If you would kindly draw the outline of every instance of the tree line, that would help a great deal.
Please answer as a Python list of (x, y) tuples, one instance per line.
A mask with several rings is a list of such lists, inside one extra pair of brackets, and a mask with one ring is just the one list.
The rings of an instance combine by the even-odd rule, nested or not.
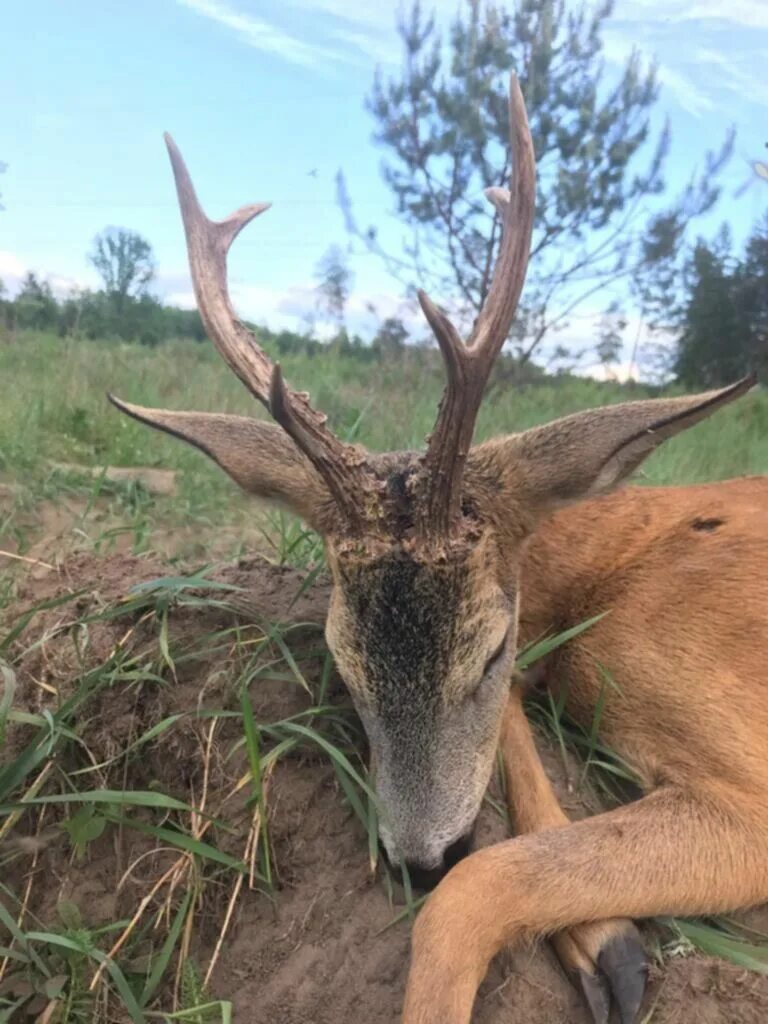
[[(112, 226), (95, 237), (88, 259), (101, 278), (103, 286), (98, 290), (77, 289), (62, 297), (57, 296), (49, 282), (33, 272), (27, 273), (15, 295), (11, 298), (0, 280), (0, 325), (8, 335), (27, 330), (52, 332), (63, 338), (74, 337), (96, 340), (117, 340), (154, 346), (172, 339), (206, 340), (206, 333), (197, 309), (184, 309), (165, 304), (150, 292), (155, 272), (155, 261), (150, 243), (136, 232)], [(337, 352), (365, 359), (393, 356), (401, 352), (409, 341), (409, 333), (402, 321), (395, 317), (382, 319), (372, 337), (366, 340), (347, 331), (345, 311), (352, 277), (340, 251), (332, 246), (317, 269), (317, 311), (332, 322), (335, 332), (329, 341), (320, 342), (311, 324), (303, 331), (272, 331), (250, 324), (277, 354), (300, 353), (318, 355), (330, 346)]]
[[(741, 252), (737, 251), (728, 230), (723, 227), (713, 242), (700, 238), (676, 255), (674, 271), (659, 272), (654, 288), (649, 285), (645, 297), (651, 327), (666, 340), (657, 347), (655, 366), (659, 376), (672, 376), (687, 387), (714, 387), (726, 384), (754, 369), (763, 375), (768, 369), (768, 213), (754, 228)], [(8, 334), (21, 330), (49, 331), (64, 337), (130, 341), (152, 346), (174, 338), (202, 342), (207, 339), (198, 311), (166, 305), (150, 294), (152, 250), (139, 236), (113, 230), (98, 237), (94, 251), (102, 267), (103, 289), (79, 291), (59, 299), (48, 282), (28, 272), (14, 298), (7, 296), (0, 281), (0, 323)], [(368, 340), (346, 330), (345, 309), (350, 277), (339, 250), (329, 253), (318, 270), (329, 273), (318, 282), (318, 308), (334, 320), (335, 333), (330, 340), (320, 341), (311, 330), (272, 332), (263, 327), (253, 327), (276, 354), (299, 353), (317, 355), (331, 347), (337, 353), (363, 359), (398, 358), (406, 348), (429, 343), (426, 335), (413, 336), (399, 317), (384, 318)], [(592, 355), (608, 367), (622, 356), (621, 313), (615, 309), (607, 311), (600, 323)], [(507, 381), (528, 382), (543, 377), (542, 368), (508, 349), (496, 375)]]
[[(402, 69), (388, 79), (377, 73), (367, 105), (375, 126), (374, 139), (385, 155), (383, 174), (407, 236), (394, 252), (384, 245), (375, 226), (360, 226), (343, 173), (337, 175), (337, 199), (348, 237), (347, 251), (332, 245), (318, 268), (317, 307), (336, 330), (335, 347), (363, 352), (367, 344), (347, 332), (346, 307), (352, 285), (351, 263), (362, 246), (379, 258), (412, 300), (415, 283), (427, 289), (461, 324), (471, 323), (486, 298), (500, 242), (499, 216), (483, 197), (484, 188), (507, 183), (510, 171), (506, 96), (510, 71), (517, 73), (527, 106), (537, 162), (537, 204), (531, 260), (523, 300), (508, 344), (508, 367), (516, 368), (517, 379), (528, 379), (538, 366), (573, 367), (581, 356), (609, 366), (627, 356), (629, 313), (635, 314), (663, 342), (654, 347), (654, 370), (692, 386), (719, 384), (750, 366), (765, 366), (768, 271), (768, 218), (758, 223), (741, 251), (724, 230), (713, 241), (697, 236), (696, 222), (714, 210), (721, 196), (721, 172), (734, 151), (731, 133), (702, 155), (687, 187), (671, 195), (665, 178), (671, 135), (668, 122), (653, 130), (659, 87), (656, 68), (632, 51), (618, 72), (609, 74), (603, 56), (603, 40), (614, 2), (601, 0), (577, 6), (565, 0), (519, 0), (512, 6), (485, 0), (464, 0), (447, 32), (441, 32), (417, 0), (399, 21)], [(170, 337), (204, 338), (198, 313), (166, 306), (150, 294), (155, 265), (148, 241), (125, 229), (108, 229), (96, 239), (89, 257), (104, 287), (57, 300), (46, 283), (30, 273), (13, 301), (0, 295), (2, 318), (8, 328), (33, 327), (94, 338), (111, 337), (157, 344)], [(568, 324), (579, 309), (605, 301), (590, 352), (574, 352), (568, 341)], [(394, 355), (416, 341), (401, 318), (390, 317), (366, 341), (376, 352)], [(296, 345), (316, 346), (311, 315), (304, 331), (292, 335)]]
[(741, 254), (735, 256), (729, 231), (724, 227), (713, 244), (700, 240), (690, 253), (684, 271), (683, 301), (673, 311), (673, 325), (676, 330), (677, 342), (672, 369), (678, 380), (687, 385), (713, 387), (730, 382), (754, 369), (764, 380), (768, 365), (768, 213), (751, 234)]
[(88, 259), (102, 280), (102, 288), (96, 290), (74, 289), (64, 297), (57, 297), (48, 281), (33, 272), (27, 273), (13, 299), (8, 295), (0, 282), (0, 320), (8, 333), (28, 329), (56, 332), (60, 337), (73, 336), (125, 340), (154, 345), (172, 337), (183, 337), (203, 341), (205, 333), (197, 311), (166, 306), (149, 291), (155, 272), (155, 263), (150, 243), (136, 232), (120, 228), (107, 228), (95, 238)]

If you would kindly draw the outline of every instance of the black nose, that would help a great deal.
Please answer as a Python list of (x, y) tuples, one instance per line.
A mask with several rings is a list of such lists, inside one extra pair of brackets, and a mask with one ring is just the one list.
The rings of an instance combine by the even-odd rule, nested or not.
[(470, 853), (472, 844), (472, 831), (457, 840), (446, 849), (441, 866), (431, 869), (426, 869), (417, 864), (406, 862), (406, 866), (412, 889), (425, 892), (435, 888), (452, 867)]

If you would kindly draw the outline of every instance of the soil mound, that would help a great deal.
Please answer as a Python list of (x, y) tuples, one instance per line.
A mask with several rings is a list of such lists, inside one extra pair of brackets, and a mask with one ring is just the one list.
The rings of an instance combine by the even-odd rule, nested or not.
[[(260, 723), (283, 722), (317, 704), (317, 688), (349, 718), (345, 691), (330, 669), (321, 638), (329, 585), (254, 557), (179, 584), (180, 572), (152, 558), (80, 555), (58, 570), (27, 580), (11, 613), (15, 622), (34, 606), (39, 609), (19, 633), (7, 658), (17, 674), (16, 707), (35, 715), (54, 714), (70, 701), (81, 701), (70, 718), (78, 738), (62, 749), (61, 770), (74, 771), (90, 766), (93, 787), (163, 792), (199, 806), (201, 799), (224, 826), (215, 831), (216, 846), (234, 858), (244, 857), (254, 812), (238, 782), (246, 770), (237, 682), (249, 677), (254, 717)], [(389, 898), (382, 876), (371, 877), (366, 831), (350, 805), (331, 761), (320, 747), (303, 744), (277, 760), (264, 779), (276, 891), (272, 897), (243, 883), (234, 895), (231, 872), (210, 873), (197, 902), (196, 927), (188, 949), (205, 974), (223, 931), (226, 937), (210, 978), (209, 994), (233, 1001), (234, 1021), (249, 1024), (394, 1024), (399, 1020), (408, 960), (409, 924)], [(25, 815), (6, 844), (23, 843), (24, 855), (12, 855), (4, 870), (4, 883), (28, 894), (27, 913), (46, 923), (64, 898), (77, 904), (88, 927), (131, 918), (159, 878), (172, 867), (179, 854), (136, 828), (109, 829), (78, 858), (50, 807), (45, 815)], [(659, 1024), (755, 1024), (768, 1020), (768, 979), (699, 955), (674, 957), (654, 970), (643, 1020)], [(483, 985), (474, 1017), (479, 1024), (591, 1024), (590, 1019), (547, 944), (501, 954)], [(570, 812), (585, 813), (568, 789), (561, 758), (541, 739), (542, 754)], [(489, 805), (483, 812), (478, 834), (481, 844), (504, 838), (504, 822)], [(23, 749), (33, 730), (22, 723), (11, 728), (3, 758), (6, 763)], [(149, 909), (178, 902), (159, 887)], [(286, 669), (283, 640), (296, 666)], [(147, 733), (170, 719), (174, 721), (147, 739)], [(348, 735), (360, 741), (352, 723)]]

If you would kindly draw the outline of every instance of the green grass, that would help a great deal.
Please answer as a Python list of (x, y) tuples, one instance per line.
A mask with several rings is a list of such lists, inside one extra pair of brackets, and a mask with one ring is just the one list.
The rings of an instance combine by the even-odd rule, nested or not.
[[(0, 530), (23, 554), (35, 508), (45, 499), (78, 499), (82, 520), (76, 527), (92, 544), (107, 548), (121, 537), (136, 551), (158, 546), (159, 532), (186, 527), (207, 538), (219, 535), (221, 553), (236, 554), (244, 526), (264, 522), (253, 506), (205, 456), (118, 413), (105, 399), (107, 390), (143, 405), (266, 415), (220, 360), (212, 345), (178, 341), (153, 350), (136, 345), (65, 340), (28, 333), (0, 347), (0, 374), (4, 396), (0, 411), (0, 476), (14, 494), (1, 502)], [(294, 386), (310, 389), (314, 403), (329, 415), (332, 426), (344, 436), (353, 433), (374, 451), (419, 447), (432, 426), (444, 379), (436, 352), (414, 351), (398, 361), (368, 362), (328, 351), (320, 356), (282, 356), (285, 375)], [(768, 395), (759, 391), (664, 445), (645, 465), (642, 479), (650, 483), (687, 483), (768, 471)], [(477, 438), (523, 429), (583, 408), (644, 396), (644, 392), (567, 376), (518, 390), (501, 386), (491, 391), (480, 415)], [(178, 471), (178, 493), (174, 498), (150, 497), (141, 488), (76, 478), (51, 467), (62, 462), (88, 466), (158, 466)], [(292, 525), (285, 524), (284, 531), (305, 555), (314, 544)], [(96, 504), (109, 504), (109, 526), (94, 521)]]
[[(263, 411), (226, 367), (211, 345), (178, 341), (153, 350), (136, 345), (87, 342), (24, 334), (0, 347), (0, 378), (4, 383), (4, 400), (0, 414), (0, 451), (7, 470), (34, 470), (44, 459), (80, 462), (86, 465), (153, 465), (180, 469), (191, 475), (182, 494), (189, 503), (205, 507), (219, 487), (221, 474), (197, 472), (207, 463), (197, 452), (117, 413), (104, 398), (107, 390), (138, 404), (265, 416)], [(420, 447), (432, 427), (445, 380), (437, 353), (431, 350), (406, 353), (401, 361), (367, 362), (330, 351), (317, 357), (284, 355), (280, 358), (288, 381), (311, 392), (314, 404), (327, 413), (336, 432), (346, 435), (353, 431), (361, 442), (376, 451)], [(649, 481), (685, 483), (765, 470), (768, 465), (768, 396), (759, 393), (742, 401), (667, 444), (646, 464)], [(501, 386), (491, 391), (478, 421), (477, 439), (526, 428), (581, 409), (647, 395), (645, 391), (568, 376), (522, 389)]]
[[(227, 1024), (232, 1007), (209, 996), (210, 962), (196, 963), (190, 952), (203, 905), (212, 891), (223, 899), (223, 944), (230, 912), (246, 886), (275, 899), (276, 862), (269, 837), (270, 779), (279, 761), (304, 750), (332, 766), (343, 798), (359, 821), (373, 872), (378, 862), (376, 802), (362, 760), (360, 727), (348, 703), (333, 703), (327, 698), (332, 666), (319, 631), (313, 654), (318, 671), (309, 679), (296, 658), (293, 630), (276, 623), (224, 627), (180, 642), (173, 629), (174, 615), (220, 609), (237, 595), (206, 575), (180, 568), (178, 573), (143, 584), (117, 604), (74, 612), (79, 593), (45, 602), (21, 619), (12, 618), (17, 572), (0, 573), (0, 608), (8, 605), (8, 625), (0, 640), (0, 748), (7, 734), (24, 726), (29, 738), (13, 758), (0, 758), (0, 872), (5, 878), (22, 854), (6, 841), (21, 823), (34, 834), (55, 825), (76, 864), (98, 843), (134, 841), (171, 851), (174, 860), (147, 904), (99, 930), (84, 927), (75, 908), (60, 906), (57, 921), (36, 921), (26, 908), (24, 892), (0, 891), (0, 972), (14, 981), (0, 990), (0, 1024), (18, 1007), (45, 999), (72, 1020), (109, 1021), (116, 1010), (133, 1021), (170, 1020)], [(157, 348), (72, 341), (28, 334), (0, 347), (0, 550), (40, 558), (36, 543), (51, 528), (49, 509), (67, 506), (66, 543), (104, 554), (112, 549), (163, 553), (200, 563), (258, 548), (277, 561), (308, 569), (307, 586), (324, 561), (318, 539), (288, 514), (260, 510), (200, 453), (122, 416), (105, 400), (107, 390), (139, 404), (264, 415), (210, 347), (187, 342)], [(444, 379), (435, 353), (411, 352), (399, 363), (367, 363), (330, 352), (320, 357), (288, 356), (281, 360), (290, 383), (308, 388), (337, 431), (377, 450), (418, 447), (432, 426)], [(658, 484), (695, 482), (768, 471), (768, 395), (760, 390), (663, 446), (646, 464), (642, 481)], [(231, 701), (173, 710), (146, 724), (109, 757), (93, 758), (82, 725), (105, 692), (127, 688), (148, 701), (192, 665), (218, 658), (231, 678)], [(125, 622), (125, 639), (95, 665), (84, 660), (59, 700), (35, 715), (14, 705), (19, 664), (42, 640), (34, 634), (36, 616), (57, 607), (68, 614), (67, 627), (87, 640), (90, 630), (109, 622)], [(501, 388), (492, 391), (481, 415), (477, 438), (526, 428), (580, 409), (645, 395), (615, 386), (566, 377), (517, 391)], [(238, 777), (227, 795), (131, 785), (132, 769), (146, 752), (192, 722), (202, 733), (198, 775), (207, 780), (212, 747), (226, 731), (223, 759)], [(581, 779), (616, 800), (632, 771), (599, 741), (600, 708), (586, 731), (567, 719), (563, 702), (548, 698), (530, 709), (562, 748), (577, 751), (585, 765)], [(675, 950), (693, 945), (761, 971), (768, 963), (764, 937), (747, 935), (726, 921), (686, 922), (666, 922)], [(62, 461), (87, 467), (144, 466), (177, 470), (177, 496), (154, 497), (139, 485), (118, 484), (53, 468)], [(251, 689), (266, 674), (306, 693), (306, 710), (278, 721), (261, 721), (253, 712)], [(561, 635), (520, 654), (523, 667), (568, 638)], [(412, 898), (406, 880), (406, 907), (389, 924), (413, 916), (421, 902)], [(244, 834), (230, 826), (235, 806), (249, 822)]]
[[(38, 715), (14, 708), (15, 673), (42, 642), (34, 627), (37, 616), (53, 609), (68, 612), (82, 594), (43, 603), (12, 623), (1, 640), (5, 728), (26, 727), (28, 740), (0, 770), (0, 864), (7, 879), (22, 854), (6, 843), (22, 821), (29, 836), (53, 827), (66, 836), (73, 864), (89, 856), (91, 844), (106, 841), (123, 845), (129, 835), (145, 839), (145, 848), (126, 845), (137, 865), (155, 848), (171, 853), (171, 862), (126, 918), (96, 928), (83, 925), (78, 907), (59, 905), (57, 922), (37, 921), (28, 908), (28, 896), (3, 885), (0, 894), (0, 1021), (9, 1020), (16, 1010), (53, 1004), (60, 1020), (108, 1022), (118, 1011), (136, 1024), (157, 1020), (225, 1024), (231, 1019), (231, 1004), (210, 997), (207, 982), (226, 941), (230, 916), (246, 885), (273, 899), (274, 856), (269, 841), (269, 780), (280, 760), (304, 750), (329, 764), (368, 844), (372, 873), (378, 862), (376, 803), (362, 758), (362, 734), (348, 701), (330, 703), (326, 697), (331, 663), (318, 628), (316, 644), (304, 642), (300, 661), (315, 660), (311, 679), (294, 657), (293, 628), (264, 622), (248, 627), (233, 625), (190, 636), (175, 634), (171, 621), (182, 612), (223, 611), (238, 592), (199, 573), (153, 579), (139, 585), (116, 604), (95, 603), (79, 616), (62, 619), (65, 633), (112, 623), (122, 638), (105, 659), (90, 665), (85, 644), (81, 674), (68, 681), (70, 691)], [(98, 719), (100, 695), (131, 687), (142, 702), (199, 662), (217, 662), (227, 654), (222, 669), (231, 680), (231, 700), (213, 706), (197, 704), (153, 720), (107, 759), (98, 762), (89, 748), (88, 723)], [(184, 793), (128, 783), (150, 745), (165, 743), (179, 726), (196, 721), (205, 739), (199, 754), (203, 783)], [(663, 921), (667, 940), (657, 948), (660, 957), (695, 947), (759, 971), (768, 971), (768, 947), (763, 936), (749, 935), (728, 921), (691, 922)], [(561, 705), (543, 701), (529, 707), (563, 746), (585, 757), (591, 781), (612, 800), (618, 796), (614, 783), (631, 779), (631, 771), (596, 739), (596, 728), (582, 729), (569, 720)], [(304, 710), (278, 721), (260, 721), (254, 713), (249, 691), (264, 676), (301, 690), (307, 699)], [(208, 890), (225, 894), (221, 941), (208, 962), (197, 964), (189, 953)], [(522, 652), (517, 665), (523, 669), (593, 624), (593, 619), (572, 630), (542, 640)], [(208, 785), (213, 739), (234, 780), (225, 787)], [(413, 918), (424, 898), (413, 898), (405, 879), (406, 908), (394, 913), (387, 928)], [(232, 827), (241, 807), (247, 827)], [(221, 739), (222, 725), (236, 726)]]
[[(7, 880), (23, 866), (24, 849), (12, 841), (18, 830), (31, 837), (52, 829), (66, 840), (73, 865), (88, 857), (93, 843), (115, 843), (138, 866), (154, 850), (164, 850), (164, 866), (127, 918), (96, 929), (83, 927), (77, 907), (59, 907), (59, 923), (37, 921), (28, 906), (29, 895), (3, 885), (0, 894), (0, 1022), (9, 1020), (16, 1011), (54, 1004), (54, 1020), (107, 1022), (125, 1015), (135, 1024), (157, 1019), (227, 1024), (232, 1007), (208, 994), (209, 977), (224, 948), (232, 911), (246, 886), (273, 899), (275, 864), (268, 833), (269, 779), (280, 760), (304, 752), (332, 764), (345, 799), (361, 820), (375, 870), (378, 848), (374, 799), (361, 758), (360, 728), (348, 702), (330, 704), (326, 699), (330, 662), (318, 627), (317, 645), (303, 643), (302, 661), (317, 664), (311, 683), (293, 655), (293, 628), (270, 622), (248, 627), (234, 625), (198, 634), (178, 634), (171, 623), (178, 613), (222, 612), (235, 589), (197, 574), (148, 580), (116, 604), (101, 605), (97, 598), (85, 613), (68, 615), (82, 594), (42, 603), (11, 624), (0, 641), (5, 728), (25, 730), (25, 742), (0, 767), (0, 869)], [(178, 674), (211, 662), (230, 676), (230, 699), (217, 706), (200, 705), (193, 694), (188, 708), (157, 718), (104, 761), (92, 755), (90, 735), (104, 713), (98, 698), (132, 688), (138, 705), (152, 701)], [(66, 613), (57, 635), (80, 631), (85, 638), (82, 670), (42, 712), (35, 714), (13, 707), (16, 672), (43, 642), (50, 644), (58, 630), (36, 634), (36, 618), (54, 607)], [(129, 784), (151, 745), (167, 743), (175, 730), (196, 722), (203, 736), (197, 775), (203, 779), (185, 792), (165, 792), (161, 783), (140, 787)], [(258, 721), (254, 714), (249, 690), (264, 676), (301, 689), (306, 699), (304, 710), (278, 721)], [(223, 904), (221, 940), (206, 963), (195, 965), (190, 952), (205, 902), (209, 916), (209, 889)], [(121, 637), (107, 658), (90, 665), (87, 630), (111, 623)], [(229, 769), (226, 784), (211, 780), (213, 750)]]

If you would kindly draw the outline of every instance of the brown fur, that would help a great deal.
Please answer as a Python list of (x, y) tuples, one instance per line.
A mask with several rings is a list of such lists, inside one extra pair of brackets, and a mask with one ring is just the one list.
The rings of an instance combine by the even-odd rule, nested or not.
[[(406, 1024), (466, 1023), (484, 967), (502, 943), (524, 934), (554, 934), (563, 961), (599, 987), (595, 966), (600, 955), (626, 960), (633, 928), (625, 918), (660, 912), (712, 911), (768, 898), (768, 868), (760, 854), (768, 833), (768, 704), (763, 677), (768, 619), (765, 480), (664, 492), (640, 491), (599, 499), (624, 482), (657, 445), (749, 390), (754, 378), (706, 395), (630, 403), (591, 411), (471, 448), (473, 427), (491, 367), (509, 334), (525, 275), (535, 211), (535, 156), (520, 85), (512, 75), (509, 94), (511, 177), (508, 189), (488, 189), (503, 227), (490, 290), (466, 345), (446, 316), (421, 292), (418, 297), (445, 359), (447, 386), (426, 452), (373, 455), (339, 441), (305, 395), (293, 391), (231, 307), (225, 261), (234, 237), (266, 206), (247, 206), (218, 223), (205, 217), (179, 151), (167, 136), (201, 319), (222, 357), (286, 432), (243, 418), (145, 409), (112, 400), (123, 412), (200, 447), (249, 492), (285, 503), (323, 534), (334, 585), (325, 635), (368, 734), (379, 802), (380, 837), (391, 859), (432, 877), (448, 868), (466, 846), (502, 738), (514, 818), (527, 836), (475, 855), (449, 873), (418, 919), (405, 1013)], [(632, 807), (582, 823), (567, 825), (541, 770), (517, 697), (508, 698), (517, 641), (576, 623), (604, 608), (611, 613), (546, 666), (551, 686), (565, 688), (573, 714), (589, 722), (604, 686), (601, 665), (617, 680), (601, 716), (604, 736), (637, 769), (650, 795)], [(620, 962), (618, 974), (604, 968), (626, 1021), (636, 1013), (631, 980)]]
[[(508, 707), (502, 737), (511, 807), (518, 831), (535, 833), (475, 854), (452, 870), (434, 893), (417, 921), (404, 1021), (408, 1024), (454, 1024), (469, 1021), (475, 990), (491, 957), (503, 944), (533, 934), (560, 932), (561, 956), (576, 967), (583, 952), (587, 970), (605, 940), (581, 922), (656, 915), (714, 913), (761, 902), (768, 898), (768, 757), (768, 680), (764, 677), (768, 620), (768, 478), (753, 478), (689, 488), (631, 489), (560, 511), (542, 524), (527, 546), (522, 564), (521, 641), (572, 625), (602, 610), (610, 613), (552, 658), (546, 669), (546, 683), (554, 688), (566, 687), (568, 710), (588, 726), (600, 695), (607, 695), (601, 718), (601, 737), (635, 768), (648, 795), (630, 806), (575, 824), (567, 824), (540, 765), (515, 692)], [(605, 690), (600, 665), (609, 670), (618, 687)], [(627, 930), (627, 921), (609, 921), (607, 935)]]
[[(551, 934), (565, 967), (595, 978), (598, 958), (613, 938), (633, 935), (632, 916), (717, 911), (768, 898), (768, 870), (760, 861), (768, 832), (768, 700), (762, 673), (768, 617), (768, 478), (748, 479), (688, 488), (635, 488), (611, 492), (663, 438), (692, 425), (748, 388), (750, 381), (710, 395), (633, 403), (590, 411), (472, 448), (466, 463), (460, 530), (437, 544), (417, 537), (410, 482), (421, 466), (414, 452), (368, 456), (387, 506), (388, 534), (379, 529), (353, 541), (336, 529), (335, 507), (316, 472), (287, 437), (258, 421), (119, 406), (141, 420), (186, 439), (213, 457), (242, 487), (291, 506), (323, 533), (334, 585), (327, 626), (327, 638), (369, 735), (382, 815), (381, 836), (391, 856), (431, 870), (473, 823), (501, 736), (513, 819), (522, 838), (473, 856), (452, 871), (431, 897), (417, 923), (405, 1015), (406, 1024), (465, 1022), (486, 963), (501, 944), (523, 935)], [(535, 752), (518, 696), (506, 697), (516, 645), (577, 624), (603, 610), (606, 617), (540, 666), (549, 687), (566, 690), (569, 711), (588, 726), (602, 693), (601, 737), (636, 769), (648, 797), (626, 809), (571, 826), (558, 806)], [(605, 669), (617, 685), (605, 690)]]

